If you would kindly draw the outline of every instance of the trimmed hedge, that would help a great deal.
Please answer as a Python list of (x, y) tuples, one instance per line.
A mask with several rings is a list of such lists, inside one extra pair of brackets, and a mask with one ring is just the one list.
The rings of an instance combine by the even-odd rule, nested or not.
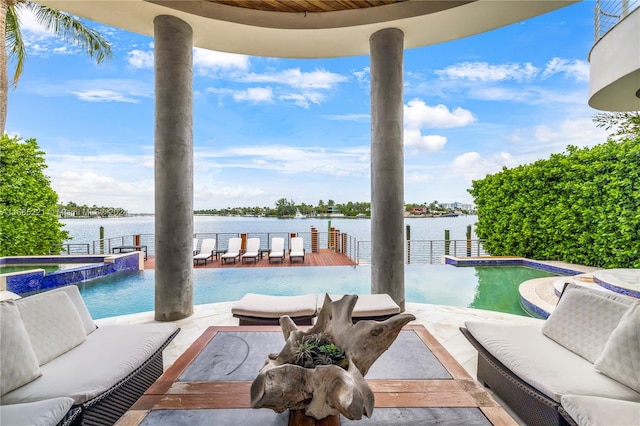
[(592, 148), (567, 147), (566, 153), (552, 155), (548, 159), (510, 169), (505, 168), (500, 172), (475, 181), (469, 191), (475, 200), (479, 218), (475, 232), (479, 238), (485, 240), (484, 246), (493, 256), (508, 255), (560, 261), (607, 268), (640, 268), (640, 138), (620, 141), (610, 141)]

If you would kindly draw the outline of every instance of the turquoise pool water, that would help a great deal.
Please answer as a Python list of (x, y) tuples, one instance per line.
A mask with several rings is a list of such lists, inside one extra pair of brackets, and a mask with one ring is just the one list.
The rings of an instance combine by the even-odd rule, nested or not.
[[(407, 302), (424, 303), (476, 308), (516, 314), (527, 316), (520, 306), (518, 288), (521, 282), (534, 278), (554, 276), (552, 273), (520, 266), (455, 267), (448, 265), (407, 265), (405, 269), (405, 293)], [(194, 304), (201, 304), (232, 301), (238, 300), (248, 292), (278, 295), (297, 295), (309, 293), (365, 294), (370, 292), (370, 266), (351, 267), (316, 267), (200, 269), (194, 270)], [(94, 319), (154, 310), (154, 287), (155, 271), (148, 270), (136, 272), (121, 272), (79, 284), (81, 293)]]

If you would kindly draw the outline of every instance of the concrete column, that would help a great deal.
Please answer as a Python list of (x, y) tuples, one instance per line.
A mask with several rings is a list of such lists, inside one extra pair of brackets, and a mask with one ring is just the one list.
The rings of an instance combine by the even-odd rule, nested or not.
[(186, 23), (176, 17), (163, 15), (154, 18), (155, 73), (155, 319), (159, 321), (170, 321), (185, 318), (193, 314), (193, 132), (192, 28)]
[(371, 143), (371, 219), (372, 265), (371, 290), (372, 294), (388, 293), (404, 312), (405, 305), (403, 232), (404, 220), (404, 192), (403, 125), (403, 33), (400, 29), (390, 28), (376, 32), (370, 37), (371, 109), (372, 138)]

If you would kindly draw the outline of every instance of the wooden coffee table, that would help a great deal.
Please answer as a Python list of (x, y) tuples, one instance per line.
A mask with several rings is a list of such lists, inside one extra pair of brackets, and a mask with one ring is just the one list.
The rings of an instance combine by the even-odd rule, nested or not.
[[(257, 359), (266, 359), (260, 354), (253, 357), (246, 355), (254, 350), (246, 342), (257, 339), (272, 343), (270, 351), (278, 352), (285, 343), (279, 326), (224, 326), (208, 328), (187, 350), (145, 393), (118, 422), (117, 426), (147, 426), (182, 422), (188, 416), (188, 425), (225, 423), (214, 416), (227, 416), (239, 424), (287, 424), (288, 413), (277, 414), (268, 409), (250, 409), (250, 388), (254, 369), (256, 374), (262, 365)], [(511, 425), (517, 424), (441, 345), (422, 325), (409, 325), (404, 328), (396, 342), (374, 364), (365, 378), (376, 396), (372, 422), (378, 415), (377, 424), (382, 424), (380, 417), (394, 418), (400, 414), (405, 418), (435, 418), (452, 415), (461, 425), (466, 415), (476, 424)], [(247, 369), (226, 367), (221, 357), (241, 347), (247, 347), (238, 357), (238, 364), (249, 364)], [(365, 418), (353, 424), (366, 425), (369, 419)], [(352, 424), (347, 418), (341, 418), (341, 424)], [(403, 358), (398, 367), (394, 363), (398, 357)], [(225, 367), (232, 373), (223, 373)]]

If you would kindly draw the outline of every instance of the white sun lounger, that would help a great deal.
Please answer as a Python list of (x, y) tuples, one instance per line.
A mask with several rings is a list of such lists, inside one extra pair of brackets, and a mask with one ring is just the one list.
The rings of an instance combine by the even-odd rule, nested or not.
[(249, 238), (247, 241), (247, 246), (246, 251), (241, 257), (242, 264), (243, 263), (248, 260), (253, 260), (256, 264), (259, 255), (260, 243), (260, 238)]
[(212, 238), (210, 239), (203, 239), (201, 247), (200, 252), (194, 256), (194, 262), (197, 264), (203, 261), (206, 266), (208, 259), (212, 259), (215, 254), (216, 238)]
[(309, 294), (297, 296), (276, 296), (248, 293), (232, 307), (232, 315), (240, 319), (240, 325), (275, 325), (279, 324), (279, 318), (284, 315), (290, 316), (295, 323), (299, 325), (311, 325), (313, 317), (316, 315), (316, 294)]
[(223, 265), (227, 261), (233, 260), (234, 265), (239, 256), (241, 248), (242, 240), (241, 238), (236, 237), (234, 238), (230, 238), (228, 244), (227, 252), (221, 256), (221, 261)]
[(284, 246), (284, 238), (277, 237), (272, 238), (272, 242), (268, 259), (270, 264), (272, 260), (279, 259), (283, 263), (285, 255)]
[(292, 237), (291, 240), (291, 244), (289, 258), (292, 263), (294, 258), (301, 258), (303, 263), (304, 261), (305, 252), (304, 247), (304, 241), (302, 237)]

